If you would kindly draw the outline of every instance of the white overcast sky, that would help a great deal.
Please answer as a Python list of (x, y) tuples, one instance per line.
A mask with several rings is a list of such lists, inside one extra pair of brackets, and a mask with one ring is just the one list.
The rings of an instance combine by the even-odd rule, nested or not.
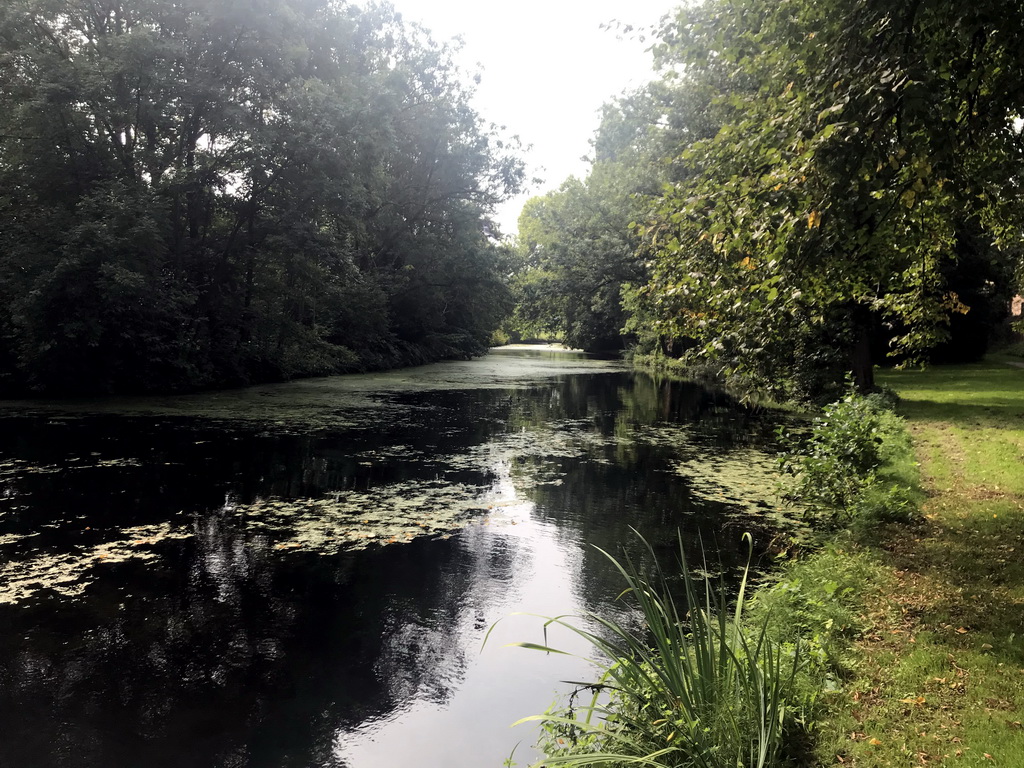
[(539, 176), (545, 182), (498, 210), (498, 219), (504, 234), (515, 234), (517, 217), (526, 198), (557, 188), (568, 175), (584, 175), (588, 166), (581, 158), (588, 154), (602, 104), (625, 90), (640, 85), (652, 77), (649, 34), (645, 43), (600, 27), (614, 21), (638, 28), (651, 27), (679, 4), (679, 0), (527, 0), (504, 2), (481, 0), (391, 0), (406, 21), (421, 22), (439, 41), (462, 37), (464, 46), (458, 62), (469, 71), (481, 70), (482, 81), (477, 88), (476, 107), (483, 119), (503, 126), (533, 148), (525, 155), (530, 176)]

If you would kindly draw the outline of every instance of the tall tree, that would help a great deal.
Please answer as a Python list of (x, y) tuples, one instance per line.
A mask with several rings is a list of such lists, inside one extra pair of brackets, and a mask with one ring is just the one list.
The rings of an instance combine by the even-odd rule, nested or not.
[(1018, 5), (992, 0), (964, 4), (919, 0), (900, 6), (881, 0), (712, 0), (683, 10), (664, 28), (659, 53), (697, 87), (715, 89), (714, 107), (721, 126), (714, 136), (682, 147), (675, 158), (684, 172), (657, 200), (645, 236), (655, 263), (644, 297), (662, 332), (698, 339), (698, 353), (771, 380), (798, 365), (794, 352), (831, 340), (839, 346), (860, 387), (871, 387), (870, 330), (879, 319), (898, 329), (891, 347), (906, 359), (915, 359), (946, 337), (950, 313), (971, 312), (948, 282), (965, 237), (984, 233), (984, 253), (993, 260), (1011, 259), (1020, 236), (1024, 148), (1019, 117), (1024, 113), (1024, 59), (1018, 42), (1024, 34), (1024, 10)]
[(666, 169), (659, 163), (667, 127), (661, 124), (667, 96), (652, 85), (604, 106), (601, 124), (594, 138), (590, 169), (585, 179), (570, 178), (556, 191), (528, 201), (520, 217), (518, 242), (520, 268), (515, 285), (518, 303), (514, 321), (525, 334), (539, 332), (555, 334), (576, 348), (606, 351), (621, 349), (629, 339), (623, 329), (628, 316), (621, 302), (624, 286), (646, 280), (644, 265), (636, 254), (639, 242), (631, 224), (642, 211), (641, 197), (656, 192)]
[(478, 291), (490, 291), (498, 306), (507, 293), (497, 271), (491, 210), (521, 182), (520, 162), (469, 106), (470, 94), (446, 47), (404, 24), (391, 9), (312, 0), (15, 0), (0, 8), (0, 276), (1, 383), (54, 391), (180, 388), (322, 373), (477, 353), (497, 322), (492, 313), (475, 313), (479, 296), (451, 276), (470, 274)]

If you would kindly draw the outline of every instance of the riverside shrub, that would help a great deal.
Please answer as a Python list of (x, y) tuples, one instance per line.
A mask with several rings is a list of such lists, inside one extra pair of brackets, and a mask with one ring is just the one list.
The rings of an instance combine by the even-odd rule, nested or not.
[(809, 436), (801, 440), (791, 432), (780, 428), (780, 436), (789, 448), (780, 459), (780, 466), (787, 478), (783, 494), (789, 500), (803, 505), (819, 522), (839, 527), (860, 519), (891, 521), (908, 521), (915, 516), (917, 507), (915, 484), (907, 465), (911, 462), (911, 444), (903, 420), (890, 410), (890, 402), (882, 395), (862, 395), (852, 392), (825, 407), (821, 415), (813, 419)]

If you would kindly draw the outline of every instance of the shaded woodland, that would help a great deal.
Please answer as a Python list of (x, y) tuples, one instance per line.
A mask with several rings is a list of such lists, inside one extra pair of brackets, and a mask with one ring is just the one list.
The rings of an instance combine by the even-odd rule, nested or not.
[(365, 8), (320, 0), (14, 0), (0, 6), (0, 390), (54, 394), (181, 390), (379, 368), (480, 354), (511, 304), (491, 210), (520, 185), (523, 170), (512, 145), (470, 108), (471, 80), (453, 64), (450, 50), (385, 6)]

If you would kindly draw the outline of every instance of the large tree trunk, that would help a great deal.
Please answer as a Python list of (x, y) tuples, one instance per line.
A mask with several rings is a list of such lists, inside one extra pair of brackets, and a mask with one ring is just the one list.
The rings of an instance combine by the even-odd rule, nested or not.
[(862, 394), (872, 391), (875, 386), (870, 334), (871, 326), (871, 314), (866, 308), (860, 307), (853, 312), (853, 331), (854, 335), (853, 344), (850, 351), (850, 368), (856, 390)]

